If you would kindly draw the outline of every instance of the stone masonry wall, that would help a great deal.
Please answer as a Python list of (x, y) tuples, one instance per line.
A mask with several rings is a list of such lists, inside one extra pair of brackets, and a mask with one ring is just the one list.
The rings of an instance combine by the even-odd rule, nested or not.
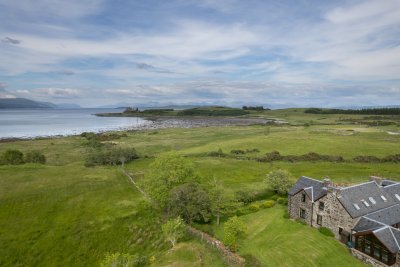
[[(288, 210), (290, 218), (303, 220), (304, 221), (309, 225), (310, 225), (312, 213), (311, 215), (312, 206), (312, 203), (310, 198), (306, 195), (306, 199), (305, 202), (301, 202), (302, 195), (304, 192), (303, 190), (293, 196), (289, 196)], [(305, 209), (306, 213), (305, 219), (300, 218), (300, 208)]]
[(339, 228), (343, 229), (349, 233), (351, 233), (351, 230), (360, 218), (353, 219), (347, 212), (337, 198), (339, 193), (336, 189), (328, 188), (328, 192), (322, 201), (325, 203), (325, 208), (323, 214), (323, 222), (322, 226), (329, 228), (335, 235), (336, 239), (340, 239)]
[[(376, 267), (385, 267), (389, 266), (385, 264), (363, 253), (355, 249), (351, 248), (350, 250), (352, 255), (360, 260), (365, 263), (371, 266)], [(396, 262), (393, 266), (392, 264), (391, 267), (399, 267), (399, 261), (397, 257), (397, 264)]]

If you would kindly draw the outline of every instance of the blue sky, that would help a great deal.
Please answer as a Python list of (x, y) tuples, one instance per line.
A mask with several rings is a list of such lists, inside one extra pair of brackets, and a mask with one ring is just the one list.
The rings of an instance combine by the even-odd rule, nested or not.
[(400, 104), (400, 0), (334, 1), (288, 0), (278, 1), (256, 0), (149, 0), (145, 1), (125, 0), (70, 0), (66, 1), (46, 0), (0, 0), (0, 97), (21, 97), (57, 103), (74, 103), (89, 107), (118, 103), (143, 104), (182, 104), (193, 103), (234, 105), (249, 104), (262, 104), (276, 106), (318, 106), (391, 105)]

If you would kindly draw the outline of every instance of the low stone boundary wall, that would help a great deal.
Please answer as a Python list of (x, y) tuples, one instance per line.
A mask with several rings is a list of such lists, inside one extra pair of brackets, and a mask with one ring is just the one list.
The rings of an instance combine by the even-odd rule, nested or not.
[[(363, 253), (353, 248), (350, 248), (350, 251), (352, 255), (360, 260), (365, 263), (371, 266), (376, 267), (385, 267), (389, 266), (385, 264)], [(397, 267), (396, 263), (395, 265), (394, 263), (393, 267)]]
[(205, 233), (190, 226), (188, 226), (188, 232), (193, 236), (215, 249), (221, 253), (224, 259), (229, 266), (236, 266), (241, 267), (245, 265), (245, 259), (239, 255), (230, 251), (222, 242), (206, 233)]

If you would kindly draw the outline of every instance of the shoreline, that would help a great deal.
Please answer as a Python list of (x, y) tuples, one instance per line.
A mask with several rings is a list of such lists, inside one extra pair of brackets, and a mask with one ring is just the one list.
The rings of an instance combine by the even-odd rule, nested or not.
[[(184, 128), (211, 127), (221, 126), (225, 127), (230, 126), (244, 126), (257, 125), (280, 124), (285, 124), (286, 122), (281, 120), (260, 118), (216, 117), (187, 117), (165, 116), (151, 116), (147, 117), (140, 117), (150, 122), (141, 125), (112, 129), (96, 131), (95, 134), (101, 134), (109, 132), (120, 132), (127, 131), (125, 132), (138, 131), (148, 131), (160, 129), (177, 128)], [(82, 133), (73, 134), (40, 136), (24, 137), (0, 137), (0, 143), (4, 143), (20, 141), (28, 141), (44, 139), (61, 138), (74, 136), (78, 136)]]

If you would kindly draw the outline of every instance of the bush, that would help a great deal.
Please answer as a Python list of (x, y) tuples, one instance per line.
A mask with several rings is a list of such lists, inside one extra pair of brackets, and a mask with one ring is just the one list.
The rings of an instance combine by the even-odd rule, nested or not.
[(231, 150), (230, 153), (233, 154), (240, 155), (238, 154), (243, 154), (247, 153), (243, 150), (238, 150), (240, 149), (236, 150)]
[(263, 265), (254, 255), (250, 254), (246, 254), (242, 256), (245, 260), (245, 267), (262, 267)]
[(16, 150), (11, 149), (7, 150), (2, 154), (1, 159), (0, 161), (4, 164), (17, 165), (22, 164), (24, 163), (23, 154), (21, 151), (17, 150)]
[(279, 197), (277, 200), (277, 203), (283, 205), (287, 205), (288, 203), (288, 199), (287, 198), (283, 198)]
[(324, 235), (331, 237), (334, 237), (334, 235), (332, 231), (328, 228), (324, 227), (321, 227), (317, 230)]
[(215, 157), (225, 157), (226, 155), (227, 154), (223, 153), (222, 149), (217, 150), (219, 151), (212, 151), (207, 153), (208, 156)]
[(381, 159), (377, 158), (379, 157), (373, 156), (364, 156), (360, 155), (362, 156), (357, 156), (353, 158), (354, 163), (355, 162), (368, 163), (377, 163), (381, 162)]
[(261, 206), (263, 208), (270, 208), (274, 206), (275, 205), (275, 201), (273, 200), (266, 200), (268, 201), (264, 201)]
[(254, 203), (250, 205), (249, 208), (252, 212), (256, 212), (260, 210), (260, 205), (256, 203)]
[(46, 157), (41, 153), (37, 151), (32, 151), (34, 152), (28, 152), (25, 156), (25, 162), (28, 163), (34, 163), (45, 164), (46, 162)]
[(260, 150), (256, 148), (252, 149), (246, 149), (246, 153), (256, 153), (260, 152)]
[(254, 195), (251, 192), (247, 191), (239, 191), (235, 192), (235, 197), (237, 201), (242, 202), (245, 204), (247, 204), (254, 201), (255, 199)]
[(117, 148), (108, 147), (98, 150), (93, 150), (88, 156), (85, 162), (85, 166), (90, 167), (88, 166), (103, 165), (116, 165), (132, 161), (133, 160), (139, 158), (138, 154), (134, 148)]
[(115, 254), (110, 254), (106, 255), (106, 256), (100, 264), (101, 267), (130, 267), (134, 267), (145, 266), (148, 264), (148, 260), (146, 257), (138, 255), (123, 254), (119, 253), (113, 253)]

